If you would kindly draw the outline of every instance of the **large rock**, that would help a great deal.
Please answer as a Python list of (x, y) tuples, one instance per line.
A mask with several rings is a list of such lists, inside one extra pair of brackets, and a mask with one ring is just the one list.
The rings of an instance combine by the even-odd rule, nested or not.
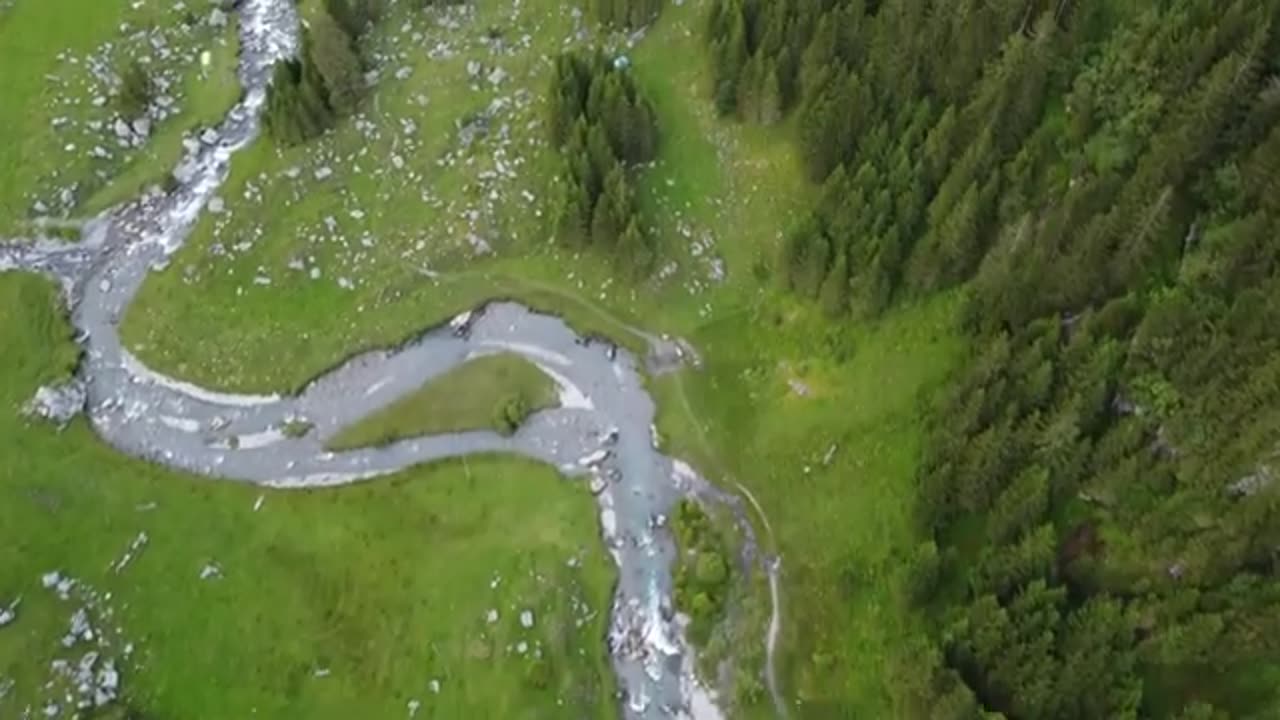
[(22, 598), (19, 598), (6, 607), (0, 607), (0, 629), (14, 622), (17, 617), (17, 610)]
[(84, 409), (87, 397), (86, 389), (80, 380), (74, 379), (55, 386), (41, 386), (24, 410), (27, 415), (44, 419), (54, 423), (61, 427), (65, 425)]

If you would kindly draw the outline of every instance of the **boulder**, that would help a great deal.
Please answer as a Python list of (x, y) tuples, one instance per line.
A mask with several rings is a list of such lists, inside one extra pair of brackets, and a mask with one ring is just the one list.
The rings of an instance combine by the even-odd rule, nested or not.
[(87, 398), (87, 393), (83, 383), (76, 378), (55, 386), (41, 386), (25, 409), (25, 414), (52, 422), (61, 428), (84, 409)]

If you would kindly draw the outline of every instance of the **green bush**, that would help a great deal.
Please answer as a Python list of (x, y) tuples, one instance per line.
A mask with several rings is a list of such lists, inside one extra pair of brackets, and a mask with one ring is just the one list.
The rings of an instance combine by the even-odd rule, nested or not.
[(495, 410), (494, 426), (499, 433), (508, 436), (514, 434), (530, 413), (528, 403), (522, 395), (510, 395), (498, 404)]
[(135, 59), (130, 62), (121, 76), (121, 88), (117, 100), (117, 106), (121, 115), (126, 118), (133, 119), (142, 116), (153, 99), (155, 94), (155, 85), (150, 75), (142, 65)]
[(676, 606), (689, 615), (691, 622), (689, 630), (690, 639), (696, 644), (706, 644), (712, 630), (724, 613), (728, 600), (731, 569), (726, 557), (726, 542), (701, 506), (693, 500), (685, 499), (678, 504), (672, 524), (680, 555), (680, 562), (676, 570), (675, 585)]

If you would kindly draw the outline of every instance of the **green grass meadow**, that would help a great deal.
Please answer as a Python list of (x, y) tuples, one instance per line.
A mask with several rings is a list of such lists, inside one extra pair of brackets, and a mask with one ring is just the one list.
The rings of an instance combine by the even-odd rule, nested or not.
[[(17, 717), (28, 704), (39, 708), (49, 662), (57, 656), (78, 659), (83, 651), (63, 651), (59, 643), (75, 605), (39, 586), (42, 573), (59, 570), (113, 595), (117, 624), (138, 650), (122, 668), (125, 704), (147, 717), (264, 718), (403, 718), (409, 701), (418, 700), (425, 717), (614, 717), (613, 682), (603, 641), (612, 586), (612, 568), (599, 541), (595, 507), (587, 490), (545, 467), (512, 458), (485, 457), (426, 466), (349, 488), (309, 492), (276, 492), (189, 477), (122, 456), (96, 439), (82, 419), (61, 431), (17, 414), (38, 384), (64, 376), (77, 357), (50, 285), (33, 276), (0, 275), (0, 378), (0, 601), (22, 596), (17, 622), (0, 630), (0, 675), (17, 683), (0, 704), (0, 717)], [(141, 531), (151, 538), (138, 557), (119, 574), (109, 570)], [(201, 569), (212, 562), (221, 568), (221, 578), (200, 580)], [(521, 628), (518, 614), (526, 608), (536, 613), (533, 629)], [(500, 614), (492, 625), (485, 615), (492, 608)]]

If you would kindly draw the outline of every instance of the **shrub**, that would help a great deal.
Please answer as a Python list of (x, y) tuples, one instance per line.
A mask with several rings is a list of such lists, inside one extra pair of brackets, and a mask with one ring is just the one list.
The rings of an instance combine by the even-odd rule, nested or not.
[(155, 94), (155, 85), (150, 75), (142, 65), (135, 59), (130, 62), (121, 76), (121, 88), (117, 101), (120, 114), (126, 118), (136, 118), (142, 116), (153, 99)]

